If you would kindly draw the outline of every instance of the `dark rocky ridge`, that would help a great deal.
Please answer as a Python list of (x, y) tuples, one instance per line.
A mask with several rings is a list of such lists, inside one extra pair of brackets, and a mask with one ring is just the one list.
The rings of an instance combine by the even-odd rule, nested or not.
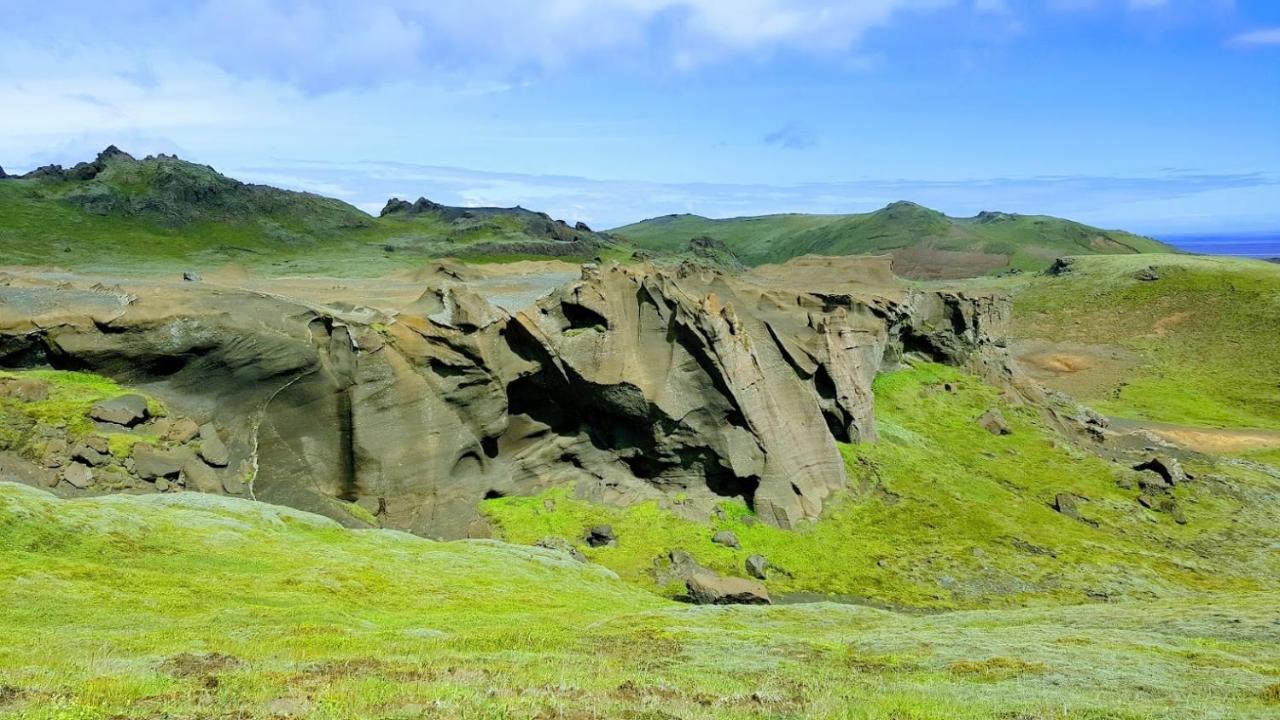
[[(680, 511), (707, 514), (722, 497), (742, 497), (768, 522), (785, 527), (818, 517), (827, 498), (846, 484), (843, 462), (835, 443), (875, 441), (871, 379), (910, 352), (969, 367), (1002, 382), (1010, 379), (1002, 343), (1009, 305), (1000, 296), (908, 290), (890, 282), (886, 259), (835, 259), (828, 275), (846, 279), (823, 283), (812, 269), (737, 278), (689, 265), (671, 269), (586, 266), (581, 280), (561, 287), (522, 312), (503, 312), (457, 281), (425, 289), (436, 301), (394, 314), (363, 308), (339, 308), (194, 283), (176, 283), (162, 293), (11, 278), (0, 285), (0, 366), (84, 369), (111, 376), (161, 397), (184, 417), (225, 429), (225, 453), (207, 473), (247, 477), (253, 497), (351, 520), (344, 502), (358, 502), (387, 526), (446, 538), (465, 535), (482, 498), (528, 493), (571, 481), (583, 497), (615, 504), (681, 496)], [(849, 282), (857, 274), (874, 282)]]

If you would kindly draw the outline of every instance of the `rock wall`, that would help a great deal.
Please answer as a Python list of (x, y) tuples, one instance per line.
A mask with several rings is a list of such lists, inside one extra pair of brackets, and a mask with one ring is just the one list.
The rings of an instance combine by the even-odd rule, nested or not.
[(199, 283), (120, 288), (9, 277), (0, 287), (0, 367), (41, 365), (98, 372), (153, 393), (198, 423), (218, 427), (232, 459), (221, 473), (243, 473), (255, 498), (320, 512), (359, 525), (355, 502), (386, 526), (443, 538), (482, 533), (475, 507), (485, 497), (535, 493), (551, 485), (572, 482), (582, 496), (609, 504), (681, 498), (680, 511), (705, 515), (722, 497), (742, 497), (766, 521), (786, 528), (819, 516), (828, 497), (845, 485), (845, 473), (837, 442), (874, 442), (874, 375), (914, 352), (997, 376), (1007, 371), (1002, 342), (1010, 308), (996, 296), (906, 290), (872, 260), (842, 259), (816, 275), (805, 268), (733, 277), (699, 268), (585, 267), (582, 276), (513, 314), (495, 307), (460, 282), (432, 282), (419, 301), (398, 311), (323, 305)]

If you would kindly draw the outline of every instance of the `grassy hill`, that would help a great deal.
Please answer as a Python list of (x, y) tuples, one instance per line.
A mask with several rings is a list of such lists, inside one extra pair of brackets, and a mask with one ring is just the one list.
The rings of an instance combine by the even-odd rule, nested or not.
[(165, 155), (136, 159), (112, 146), (91, 161), (66, 169), (50, 165), (23, 176), (0, 178), (0, 256), (8, 263), (133, 272), (137, 271), (209, 268), (232, 262), (275, 273), (373, 274), (443, 256), (483, 259), (526, 256), (552, 256), (584, 260), (608, 249), (609, 239), (588, 229), (572, 228), (541, 213), (519, 209), (463, 209), (432, 205), (432, 212), (388, 212), (378, 219), (337, 199), (239, 182), (207, 167)]
[(1015, 334), (1026, 345), (1025, 354), (1033, 369), (1044, 368), (1049, 382), (1117, 417), (1213, 428), (1256, 428), (1280, 430), (1280, 344), (1275, 337), (1280, 326), (1280, 265), (1236, 258), (1178, 255), (1144, 255), (1140, 256), (1074, 258), (1059, 272), (1009, 280), (1015, 303)]
[(724, 243), (738, 258), (750, 265), (781, 262), (805, 254), (835, 255), (893, 253), (895, 272), (911, 277), (961, 277), (991, 273), (1008, 269), (1037, 270), (1062, 255), (1170, 252), (1171, 248), (1155, 240), (1121, 231), (1107, 231), (1059, 218), (986, 212), (971, 218), (954, 218), (910, 202), (895, 202), (880, 210), (863, 214), (839, 215), (812, 215), (794, 214), (724, 219), (711, 219), (693, 215), (665, 216), (618, 228), (613, 232), (635, 247), (658, 252), (678, 251), (693, 237), (707, 236)]
[(40, 491), (0, 482), (0, 716), (27, 719), (168, 718), (666, 717), (701, 718), (827, 717), (873, 720), (976, 720), (992, 718), (1272, 718), (1280, 698), (1274, 591), (1124, 603), (914, 615), (829, 603), (767, 607), (693, 607), (667, 601), (627, 584), (599, 566), (581, 564), (553, 551), (479, 541), (440, 543), (393, 532), (344, 530), (327, 520), (284, 508), (196, 494), (59, 500)]

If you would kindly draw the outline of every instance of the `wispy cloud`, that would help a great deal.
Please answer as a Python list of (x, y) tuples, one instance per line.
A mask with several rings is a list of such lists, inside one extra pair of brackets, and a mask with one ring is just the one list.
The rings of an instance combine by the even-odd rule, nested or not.
[(1229, 39), (1229, 44), (1236, 47), (1243, 47), (1247, 48), (1269, 46), (1280, 46), (1280, 27), (1260, 29), (1236, 35)]
[(793, 121), (765, 135), (762, 141), (767, 145), (771, 145), (793, 150), (801, 150), (809, 148), (817, 144), (817, 136), (812, 130), (798, 123)]

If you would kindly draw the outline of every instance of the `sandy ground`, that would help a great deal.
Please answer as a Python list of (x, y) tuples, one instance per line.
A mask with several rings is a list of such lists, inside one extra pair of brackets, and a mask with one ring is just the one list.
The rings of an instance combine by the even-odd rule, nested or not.
[(1117, 386), (1143, 359), (1136, 353), (1116, 346), (1075, 343), (1056, 343), (1034, 340), (1020, 340), (1013, 343), (1012, 350), (1019, 367), (1031, 378), (1049, 388), (1063, 392), (1078, 398), (1095, 397)]
[(1242, 428), (1216, 429), (1125, 419), (1112, 419), (1113, 426), (1122, 429), (1142, 429), (1150, 432), (1169, 442), (1194, 451), (1213, 454), (1234, 454), (1280, 447), (1280, 431), (1273, 430)]

